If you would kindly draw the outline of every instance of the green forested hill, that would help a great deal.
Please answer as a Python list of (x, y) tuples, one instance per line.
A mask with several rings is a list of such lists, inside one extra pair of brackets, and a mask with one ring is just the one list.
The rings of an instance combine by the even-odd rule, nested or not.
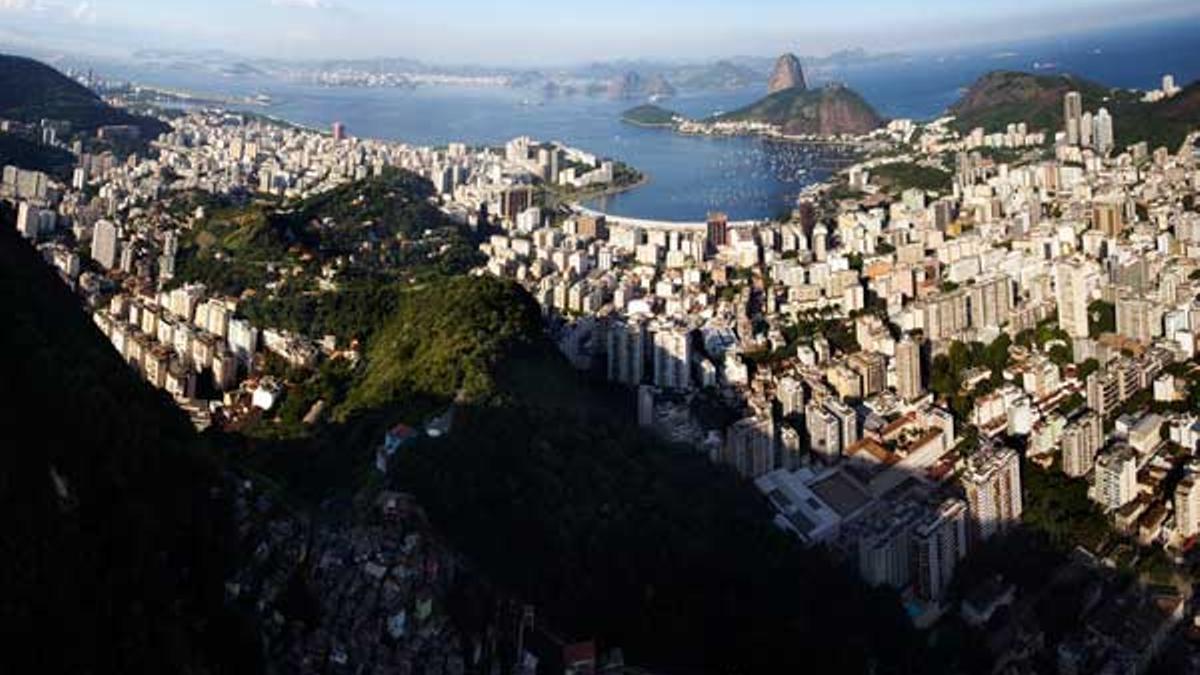
[(679, 115), (675, 112), (657, 105), (645, 104), (626, 110), (621, 117), (622, 121), (635, 125), (653, 127), (667, 127), (674, 126)]
[(142, 382), (118, 357), (66, 287), (25, 241), (16, 236), (10, 213), (0, 217), (0, 309), (7, 325), (0, 332), (0, 369), (11, 386), (0, 416), (4, 452), (0, 454), (0, 507), (4, 515), (3, 556), (0, 560), (0, 624), (4, 625), (7, 664), (26, 663), (27, 672), (130, 673), (257, 671), (256, 651), (223, 608), (223, 583), (232, 559), (232, 531), (218, 469), (201, 454), (189, 421), (160, 393)]
[(1174, 152), (1190, 131), (1200, 130), (1200, 83), (1193, 83), (1173, 98), (1153, 103), (1143, 103), (1137, 93), (1113, 88), (1071, 75), (1038, 75), (1014, 71), (994, 71), (978, 79), (948, 111), (957, 117), (955, 125), (962, 133), (979, 126), (990, 132), (1002, 131), (1008, 123), (1026, 122), (1032, 130), (1046, 131), (1051, 136), (1065, 127), (1063, 97), (1070, 91), (1080, 91), (1084, 110), (1094, 111), (1104, 106), (1113, 117), (1114, 136), (1119, 149), (1145, 140), (1151, 147), (1166, 146)]
[(767, 123), (781, 128), (788, 134), (813, 134), (818, 135), (863, 134), (878, 128), (884, 121), (871, 106), (856, 92), (844, 86), (828, 86), (820, 89), (807, 90), (798, 88), (791, 88), (771, 94), (743, 108), (718, 116), (715, 121)]
[(85, 87), (47, 65), (32, 59), (8, 55), (0, 55), (0, 118), (11, 119), (27, 123), (37, 123), (43, 119), (66, 121), (71, 123), (73, 131), (92, 131), (101, 126), (110, 125), (134, 125), (140, 129), (143, 139), (150, 140), (167, 130), (168, 126), (157, 120), (137, 115), (110, 106)]
[(40, 171), (53, 175), (64, 181), (69, 179), (76, 162), (75, 156), (68, 151), (52, 147), (41, 145), (23, 137), (12, 134), (0, 133), (0, 166), (13, 165), (27, 170)]
[(848, 568), (837, 566), (818, 550), (807, 550), (772, 524), (770, 509), (752, 486), (693, 450), (668, 447), (633, 428), (631, 395), (623, 418), (593, 405), (570, 406), (588, 399), (577, 394), (554, 408), (515, 400), (459, 409), (449, 438), (424, 443), (400, 456), (393, 477), (399, 487), (415, 493), (441, 531), (502, 587), (519, 595), (570, 638), (597, 638), (603, 646), (621, 646), (628, 661), (663, 673), (882, 673), (936, 672), (943, 664), (925, 664), (921, 639), (909, 626), (896, 596), (867, 589)]
[[(398, 452), (385, 484), (416, 495), (437, 528), (500, 595), (534, 603), (538, 615), (572, 638), (598, 638), (602, 645), (623, 647), (629, 661), (664, 672), (733, 673), (821, 672), (826, 673), (899, 673), (921, 671), (923, 648), (893, 594), (872, 591), (819, 551), (807, 550), (773, 526), (770, 509), (754, 487), (695, 451), (667, 446), (636, 428), (633, 393), (611, 390), (574, 371), (545, 333), (535, 300), (513, 282), (434, 266), (421, 275), (364, 276), (346, 292), (280, 297), (258, 308), (263, 325), (288, 325), (307, 332), (326, 329), (363, 338), (360, 362), (330, 361), (311, 373), (291, 373), (292, 386), (276, 413), (219, 439), (253, 474), (267, 477), (289, 497), (313, 505), (366, 494), (384, 482), (371, 466), (386, 430), (401, 422), (417, 428), (455, 403), (449, 435), (422, 439)], [(363, 214), (346, 205), (373, 185), (360, 183), (342, 190), (337, 197), (292, 224), (301, 230), (328, 216), (348, 233), (371, 231), (356, 226)], [(419, 201), (425, 184), (400, 181), (391, 200), (373, 205), (373, 220), (407, 231), (398, 215)], [(329, 412), (315, 425), (301, 420), (318, 400)], [(251, 249), (228, 245), (225, 252), (234, 259)]]

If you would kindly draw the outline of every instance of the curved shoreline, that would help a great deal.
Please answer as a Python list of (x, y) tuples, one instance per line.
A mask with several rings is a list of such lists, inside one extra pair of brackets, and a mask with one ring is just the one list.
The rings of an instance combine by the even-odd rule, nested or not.
[(651, 176), (640, 169), (636, 169), (641, 177), (635, 182), (630, 184), (619, 186), (609, 186), (582, 200), (578, 199), (570, 201), (567, 206), (578, 204), (584, 201), (593, 201), (607, 197), (614, 196), (626, 193), (651, 184)]

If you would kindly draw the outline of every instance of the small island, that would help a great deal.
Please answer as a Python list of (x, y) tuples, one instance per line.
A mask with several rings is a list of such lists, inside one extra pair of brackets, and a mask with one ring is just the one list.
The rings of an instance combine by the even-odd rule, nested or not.
[(654, 104), (645, 104), (625, 111), (621, 117), (622, 121), (638, 126), (660, 128), (675, 128), (684, 118), (677, 113)]

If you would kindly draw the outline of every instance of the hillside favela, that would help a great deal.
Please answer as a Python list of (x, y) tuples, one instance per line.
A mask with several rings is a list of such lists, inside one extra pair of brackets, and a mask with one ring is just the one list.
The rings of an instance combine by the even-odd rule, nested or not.
[(865, 0), (851, 6), (805, 0), (683, 4), (665, 1), (392, 3), (379, 0), (211, 0), (200, 2), (0, 0), (0, 371), (8, 393), (1, 409), (0, 672), (40, 674), (616, 675), (899, 674), (1087, 675), (1200, 674), (1200, 158), (1200, 6), (1192, 0), (1046, 0), (1040, 3)]

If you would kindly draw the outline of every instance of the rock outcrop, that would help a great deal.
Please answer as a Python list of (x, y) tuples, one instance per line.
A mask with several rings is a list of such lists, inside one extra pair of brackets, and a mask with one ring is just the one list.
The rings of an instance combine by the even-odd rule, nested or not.
[(844, 134), (858, 135), (870, 132), (882, 125), (883, 120), (863, 98), (851, 89), (838, 85), (832, 85), (815, 90), (792, 88), (777, 92), (741, 109), (720, 116), (714, 119), (720, 122), (752, 122), (770, 124), (790, 135), (805, 135), (834, 136)]
[(662, 75), (651, 75), (646, 82), (644, 88), (644, 92), (647, 96), (659, 98), (665, 98), (675, 96), (677, 92), (675, 87)]
[(621, 99), (630, 98), (638, 95), (643, 87), (643, 81), (641, 77), (638, 73), (630, 71), (621, 76), (616, 77), (609, 82), (607, 88), (607, 94), (610, 98), (617, 99)]
[(664, 98), (674, 96), (676, 92), (675, 88), (661, 75), (653, 75), (649, 77), (643, 77), (635, 71), (630, 71), (609, 81), (605, 88), (606, 95), (610, 98), (619, 100), (646, 97)]
[(789, 53), (780, 56), (775, 65), (771, 76), (768, 82), (768, 95), (791, 89), (805, 90), (807, 88), (801, 65), (798, 58), (793, 54)]

